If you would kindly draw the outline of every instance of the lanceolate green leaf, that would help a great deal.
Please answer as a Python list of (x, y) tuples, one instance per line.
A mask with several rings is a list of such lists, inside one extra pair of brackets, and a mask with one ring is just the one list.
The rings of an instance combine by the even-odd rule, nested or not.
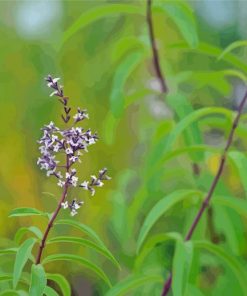
[(243, 188), (244, 186), (245, 193), (247, 196), (247, 158), (245, 154), (241, 152), (236, 151), (232, 151), (227, 154), (234, 163), (238, 170), (239, 176), (242, 182)]
[[(222, 52), (223, 51), (219, 48), (206, 43), (202, 43), (200, 42), (198, 47), (195, 49), (193, 49), (193, 52), (196, 53), (200, 53), (217, 58)], [(222, 59), (232, 65), (245, 72), (247, 71), (247, 64), (243, 62), (244, 61), (235, 56), (230, 53), (228, 53), (228, 54), (222, 57)], [(191, 51), (191, 50), (184, 41), (174, 46), (175, 47)]]
[(170, 134), (167, 141), (166, 142), (166, 146), (164, 150), (166, 154), (171, 148), (175, 141), (182, 132), (191, 124), (196, 121), (205, 116), (218, 114), (219, 115), (223, 115), (231, 119), (233, 114), (232, 112), (224, 108), (216, 107), (206, 107), (193, 112), (188, 115), (178, 123)]
[(104, 247), (89, 240), (77, 237), (65, 236), (60, 236), (58, 237), (54, 237), (47, 241), (47, 244), (52, 243), (59, 243), (63, 242), (68, 243), (74, 243), (78, 244), (82, 246), (88, 247), (100, 253), (106, 257), (113, 262), (116, 266), (120, 267), (118, 263), (112, 254)]
[(45, 286), (44, 294), (47, 296), (59, 296), (59, 294), (52, 288), (47, 286), (46, 288)]
[[(13, 274), (0, 274), (0, 282), (9, 281), (13, 281)], [(19, 281), (27, 285), (29, 285), (29, 281), (23, 277), (22, 279), (21, 277)], [(0, 286), (1, 288), (1, 284)]]
[(212, 202), (213, 204), (222, 205), (233, 209), (241, 215), (242, 215), (245, 217), (247, 217), (247, 201), (245, 200), (234, 197), (226, 196), (225, 195), (223, 196), (217, 195), (213, 197)]
[(74, 227), (79, 230), (86, 234), (91, 238), (98, 243), (103, 247), (106, 249), (107, 249), (105, 245), (94, 230), (86, 225), (81, 223), (80, 222), (68, 219), (59, 219), (61, 220), (56, 220), (55, 225), (68, 225)]
[(221, 59), (227, 54), (237, 48), (245, 46), (247, 47), (247, 40), (240, 40), (242, 41), (237, 41), (232, 43), (223, 50), (223, 51), (218, 58), (219, 60)]
[(190, 268), (193, 256), (193, 246), (191, 241), (184, 242), (183, 240), (179, 239), (176, 242), (176, 246), (175, 251), (172, 268), (173, 279), (172, 282), (172, 287), (173, 295), (176, 296), (182, 296), (185, 294), (190, 270)]
[(197, 47), (198, 43), (198, 38), (195, 18), (192, 10), (188, 4), (182, 1), (170, 2), (166, 2), (156, 1), (158, 2), (154, 2), (155, 7), (158, 11), (158, 9), (162, 9), (174, 22), (177, 26), (180, 32), (190, 47), (194, 48)]
[(47, 213), (45, 213), (34, 208), (30, 208), (24, 207), (22, 208), (18, 208), (14, 209), (10, 212), (9, 217), (16, 217), (29, 216), (36, 215), (47, 216)]
[(32, 227), (23, 227), (19, 228), (15, 235), (14, 241), (18, 244), (19, 244), (24, 235), (29, 232), (34, 233), (37, 238), (42, 239), (42, 235), (43, 235), (40, 229), (34, 226), (30, 226)]
[[(168, 103), (176, 113), (178, 117), (179, 120), (181, 120), (186, 116), (193, 112), (194, 111), (193, 107), (190, 103), (189, 99), (183, 94), (179, 92), (165, 96)], [(187, 145), (198, 145), (202, 144), (202, 139), (200, 131), (197, 122), (193, 122), (188, 128), (185, 132), (185, 140)], [(199, 161), (203, 159), (203, 153), (199, 151), (196, 153), (189, 153), (191, 157), (191, 159), (195, 161), (195, 162)]]
[(164, 279), (161, 276), (157, 275), (134, 275), (129, 277), (121, 282), (117, 283), (116, 285), (107, 292), (105, 296), (122, 296), (127, 295), (136, 288), (152, 283), (163, 283)]
[(230, 253), (226, 251), (220, 247), (206, 241), (194, 241), (193, 243), (195, 248), (203, 249), (208, 251), (216, 256), (223, 262), (232, 270), (236, 277), (243, 291), (243, 295), (247, 295), (247, 282), (246, 280), (247, 276), (246, 269), (236, 260), (234, 256), (229, 254)]
[(21, 292), (11, 289), (7, 290), (6, 290), (2, 292), (0, 292), (0, 296), (23, 296), (23, 294)]
[(97, 7), (82, 14), (64, 33), (63, 36), (62, 44), (66, 42), (69, 38), (83, 28), (92, 23), (104, 17), (108, 17), (113, 14), (119, 15), (122, 14), (143, 14), (146, 12), (139, 6), (137, 6), (125, 4), (106, 4), (99, 7)]
[(19, 247), (19, 248), (16, 255), (16, 258), (14, 266), (13, 281), (13, 286), (15, 289), (19, 280), (23, 269), (28, 259), (31, 255), (31, 252), (34, 245), (36, 241), (36, 239), (32, 238), (28, 239)]
[(46, 276), (43, 266), (40, 264), (36, 265), (34, 264), (32, 265), (31, 274), (31, 280), (29, 292), (29, 296), (43, 296), (43, 293), (47, 283)]
[(171, 232), (169, 233), (163, 233), (154, 235), (147, 239), (146, 243), (143, 246), (140, 253), (137, 257), (135, 263), (135, 269), (138, 270), (140, 269), (142, 264), (145, 260), (145, 259), (148, 255), (156, 246), (171, 240), (173, 240), (175, 241), (179, 239), (182, 240), (182, 238), (181, 234), (175, 232)]
[(193, 190), (178, 190), (166, 196), (156, 203), (156, 205), (151, 209), (146, 218), (141, 228), (137, 242), (137, 252), (139, 253), (140, 249), (148, 234), (150, 230), (157, 221), (163, 215), (173, 206), (177, 203), (189, 197), (201, 195), (201, 192)]
[(68, 254), (53, 254), (55, 255), (50, 255), (45, 258), (42, 263), (45, 264), (56, 261), (72, 261), (83, 265), (94, 272), (110, 286), (111, 286), (110, 280), (108, 278), (104, 272), (98, 267), (95, 264), (80, 256)]
[(142, 57), (142, 53), (138, 51), (136, 52), (130, 53), (120, 64), (117, 69), (114, 77), (113, 82), (112, 89), (110, 97), (110, 107), (113, 114), (116, 118), (120, 117), (124, 109), (125, 102), (124, 95), (124, 87), (127, 80), (132, 72), (139, 63)]
[(48, 279), (55, 282), (59, 287), (61, 291), (63, 296), (71, 296), (71, 290), (70, 285), (66, 279), (65, 277), (60, 274), (46, 274), (47, 278)]
[(16, 254), (16, 253), (18, 249), (19, 248), (7, 248), (9, 249), (4, 249), (0, 250), (0, 255), (7, 255)]

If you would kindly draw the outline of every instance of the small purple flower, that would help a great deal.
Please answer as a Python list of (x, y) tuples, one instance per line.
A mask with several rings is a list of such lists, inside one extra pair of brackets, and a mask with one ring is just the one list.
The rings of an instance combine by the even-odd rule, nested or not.
[[(38, 159), (37, 164), (40, 166), (41, 170), (45, 170), (48, 177), (53, 176), (58, 179), (57, 185), (61, 187), (67, 186), (68, 187), (80, 187), (91, 192), (91, 196), (95, 194), (95, 188), (104, 186), (103, 180), (108, 180), (111, 178), (106, 175), (106, 169), (100, 170), (98, 176), (91, 176), (91, 181), (79, 182), (79, 178), (76, 170), (73, 166), (81, 162), (81, 158), (83, 154), (83, 151), (88, 152), (88, 147), (96, 143), (98, 139), (97, 133), (92, 133), (91, 129), (85, 130), (83, 127), (75, 126), (68, 127), (64, 129), (58, 128), (52, 120), (48, 125), (44, 125), (42, 129), (43, 133), (39, 141), (40, 146), (39, 148), (41, 155)], [(58, 84), (59, 78), (53, 78), (49, 74), (45, 79), (49, 88), (53, 89), (51, 96), (55, 95), (64, 106), (63, 110), (62, 119), (67, 125), (71, 117), (69, 116), (71, 109), (68, 105), (69, 98), (64, 96), (63, 87)], [(77, 202), (75, 198), (70, 205), (67, 200), (60, 205), (65, 209), (70, 208), (72, 217), (76, 214), (83, 202)], [(82, 110), (78, 106), (77, 113), (73, 116), (74, 120), (74, 125), (84, 120), (89, 118), (86, 110)], [(64, 155), (65, 163), (64, 165), (60, 165), (61, 155)]]

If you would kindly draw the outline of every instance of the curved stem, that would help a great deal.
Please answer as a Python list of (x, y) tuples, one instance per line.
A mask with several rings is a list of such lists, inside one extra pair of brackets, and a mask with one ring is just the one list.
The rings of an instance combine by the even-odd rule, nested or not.
[[(186, 241), (190, 240), (200, 220), (202, 215), (208, 206), (213, 194), (216, 187), (221, 176), (222, 175), (228, 151), (232, 143), (234, 134), (239, 122), (240, 117), (242, 113), (244, 106), (247, 100), (247, 92), (246, 92), (238, 108), (236, 117), (235, 118), (232, 125), (226, 144), (223, 152), (221, 156), (220, 163), (216, 174), (212, 182), (208, 192), (204, 200), (201, 205), (200, 209), (195, 217), (193, 222), (184, 240)], [(169, 292), (172, 282), (172, 273), (165, 283), (163, 289), (162, 296), (166, 296)]]
[[(58, 203), (57, 207), (52, 216), (47, 226), (40, 244), (38, 253), (36, 259), (35, 264), (39, 264), (41, 260), (42, 254), (45, 247), (46, 240), (51, 229), (53, 225), (53, 223), (57, 216), (61, 208), (61, 204), (63, 203), (66, 198), (68, 190), (69, 184), (67, 183), (65, 183), (63, 192), (61, 197)], [(70, 165), (68, 155), (66, 158), (66, 170), (68, 173)]]
[(169, 92), (168, 91), (168, 90), (164, 76), (162, 73), (160, 65), (160, 61), (157, 46), (155, 40), (153, 25), (152, 14), (152, 0), (147, 0), (147, 8), (146, 17), (148, 25), (149, 35), (151, 46), (152, 47), (153, 59), (154, 66), (157, 77), (159, 80), (162, 88), (162, 92), (165, 93)]

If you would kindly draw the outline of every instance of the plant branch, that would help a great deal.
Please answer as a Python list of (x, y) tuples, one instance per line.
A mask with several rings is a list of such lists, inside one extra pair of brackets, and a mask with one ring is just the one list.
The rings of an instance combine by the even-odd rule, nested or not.
[[(212, 182), (208, 192), (196, 216), (195, 217), (193, 222), (184, 240), (186, 241), (190, 240), (199, 222), (202, 215), (206, 209), (211, 199), (215, 189), (221, 176), (222, 175), (228, 151), (232, 143), (234, 134), (239, 122), (240, 117), (242, 113), (244, 106), (247, 100), (247, 92), (246, 92), (238, 108), (236, 117), (235, 118), (232, 125), (226, 144), (223, 152), (221, 156), (220, 163), (216, 174)], [(169, 292), (172, 282), (172, 275), (171, 273), (169, 277), (167, 280), (164, 285), (162, 296), (166, 296)]]
[[(57, 216), (61, 208), (62, 203), (65, 201), (67, 195), (69, 184), (66, 182), (64, 186), (64, 189), (61, 197), (58, 203), (57, 207), (50, 220), (47, 226), (40, 244), (38, 253), (36, 259), (35, 264), (39, 264), (41, 260), (42, 254), (45, 247), (46, 241), (49, 233), (53, 225), (53, 223)], [(69, 158), (70, 157), (66, 156), (66, 171), (68, 172), (70, 167)]]
[(155, 40), (153, 25), (152, 14), (152, 0), (147, 0), (147, 8), (146, 17), (148, 25), (149, 35), (149, 37), (152, 49), (153, 57), (153, 62), (155, 71), (158, 79), (159, 79), (163, 93), (167, 93), (168, 91), (164, 75), (163, 75), (161, 70), (159, 56), (157, 46)]

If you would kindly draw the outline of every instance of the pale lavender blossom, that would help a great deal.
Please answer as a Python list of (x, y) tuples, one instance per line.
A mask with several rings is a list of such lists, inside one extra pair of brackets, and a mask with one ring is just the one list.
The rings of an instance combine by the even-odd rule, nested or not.
[[(96, 143), (98, 139), (97, 133), (93, 133), (90, 129), (85, 130), (84, 127), (74, 126), (85, 119), (89, 118), (86, 110), (82, 110), (78, 106), (76, 114), (72, 117), (74, 118), (74, 123), (71, 127), (67, 127), (63, 129), (57, 127), (53, 121), (46, 125), (42, 128), (43, 133), (39, 141), (40, 146), (39, 148), (41, 155), (38, 159), (37, 163), (42, 170), (46, 170), (46, 174), (48, 177), (53, 176), (58, 179), (57, 185), (61, 187), (80, 187), (91, 192), (91, 195), (94, 195), (96, 187), (101, 187), (104, 185), (103, 180), (108, 180), (111, 178), (106, 175), (107, 169), (103, 169), (99, 171), (98, 177), (92, 175), (90, 183), (89, 181), (80, 182), (77, 174), (77, 170), (73, 166), (81, 162), (82, 153), (83, 151), (88, 152), (88, 147)], [(44, 79), (47, 81), (47, 86), (53, 90), (51, 96), (55, 95), (63, 105), (63, 110), (62, 119), (67, 125), (70, 120), (70, 116), (71, 108), (67, 106), (69, 98), (64, 96), (63, 87), (58, 84), (59, 78), (54, 78), (50, 75)], [(74, 198), (70, 205), (66, 200), (60, 206), (65, 209), (70, 208), (72, 216), (76, 215), (78, 210), (83, 203), (82, 201), (78, 202)], [(64, 155), (65, 164), (60, 164), (61, 155)]]

